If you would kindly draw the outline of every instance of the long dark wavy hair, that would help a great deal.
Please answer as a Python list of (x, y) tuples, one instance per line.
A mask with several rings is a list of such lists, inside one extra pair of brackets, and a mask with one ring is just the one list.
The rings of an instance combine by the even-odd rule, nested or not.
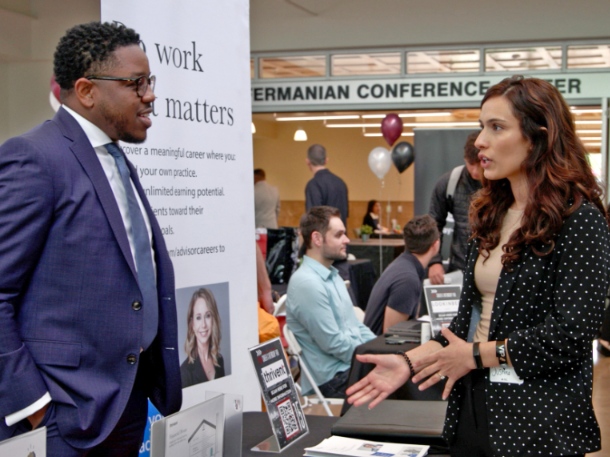
[[(570, 109), (557, 89), (544, 80), (516, 75), (505, 79), (488, 90), (481, 103), (481, 108), (489, 98), (505, 97), (511, 105), (513, 114), (519, 121), (522, 135), (531, 143), (532, 147), (522, 165), (529, 191), (521, 227), (512, 233), (507, 244), (503, 246), (502, 264), (509, 269), (517, 262), (526, 246), (530, 246), (536, 255), (543, 256), (552, 252), (555, 246), (555, 239), (563, 224), (564, 219), (577, 209), (585, 201), (593, 202), (608, 221), (608, 215), (601, 199), (603, 190), (596, 181), (586, 157), (586, 151), (576, 132)], [(474, 197), (470, 208), (471, 238), (479, 241), (479, 251), (486, 259), (499, 242), (502, 221), (514, 199), (509, 182), (506, 178), (494, 181), (483, 178), (483, 187)]]

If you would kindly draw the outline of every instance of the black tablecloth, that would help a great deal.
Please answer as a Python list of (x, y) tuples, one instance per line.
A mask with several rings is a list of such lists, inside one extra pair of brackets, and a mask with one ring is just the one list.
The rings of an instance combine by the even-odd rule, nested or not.
[[(405, 352), (418, 346), (420, 344), (409, 343), (394, 345), (386, 344), (384, 336), (380, 335), (374, 339), (357, 347), (353, 354), (348, 384), (350, 386), (368, 374), (374, 367), (374, 365), (368, 364), (363, 364), (354, 357), (358, 354), (372, 354), (395, 353), (399, 351)], [(445, 383), (438, 383), (431, 387), (423, 391), (419, 391), (416, 385), (409, 381), (387, 398), (394, 399), (417, 400), (442, 400), (442, 391)], [(342, 415), (349, 409), (350, 405), (345, 401), (341, 413)]]
[(358, 259), (356, 260), (335, 261), (333, 265), (338, 269), (339, 273), (344, 280), (350, 280), (350, 285), (349, 292), (355, 306), (359, 307), (363, 310), (365, 310), (373, 287), (377, 279), (373, 263), (368, 259)]
[(312, 447), (318, 444), (324, 439), (330, 437), (331, 426), (337, 421), (338, 417), (320, 416), (306, 416), (309, 429), (309, 433), (298, 441), (287, 448), (281, 454), (266, 452), (253, 451), (250, 449), (272, 435), (272, 432), (267, 413), (259, 412), (244, 412), (243, 419), (242, 457), (262, 457), (266, 456), (297, 457), (303, 457), (305, 447)]

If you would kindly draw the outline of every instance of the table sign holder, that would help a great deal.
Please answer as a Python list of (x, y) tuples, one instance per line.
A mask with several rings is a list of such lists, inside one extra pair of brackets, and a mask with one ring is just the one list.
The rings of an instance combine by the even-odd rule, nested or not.
[(223, 452), (225, 456), (241, 457), (242, 448), (243, 420), (243, 395), (206, 391), (205, 398), (209, 400), (218, 396), (222, 396), (224, 403), (224, 425)]
[(447, 284), (443, 285), (424, 285), (424, 291), (426, 303), (430, 320), (432, 335), (437, 336), (442, 328), (446, 327), (450, 324), (452, 320), (457, 314), (462, 286), (459, 284)]
[(0, 456), (13, 456), (36, 457), (46, 457), (46, 436), (47, 438), (46, 427), (42, 427), (29, 432), (28, 432), (0, 442)]
[(161, 419), (151, 425), (151, 457), (173, 457), (194, 456), (223, 457), (225, 403), (223, 395), (218, 395), (199, 404)]
[(249, 349), (271, 425), (273, 431), (273, 435), (250, 449), (254, 451), (280, 453), (306, 435), (309, 431), (305, 416), (303, 412), (293, 378), (280, 339), (276, 338)]

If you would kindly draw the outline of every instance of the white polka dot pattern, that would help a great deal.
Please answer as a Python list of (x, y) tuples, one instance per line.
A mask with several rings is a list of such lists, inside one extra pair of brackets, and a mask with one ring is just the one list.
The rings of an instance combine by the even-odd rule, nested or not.
[[(601, 325), (610, 268), (610, 238), (608, 226), (599, 212), (593, 205), (586, 203), (566, 219), (550, 256), (538, 257), (528, 248), (512, 272), (502, 270), (494, 302), (489, 337), (490, 341), (508, 338), (508, 350), (513, 365), (523, 384), (491, 383), (487, 375), (486, 388), (490, 442), (497, 456), (555, 456), (587, 453), (600, 449), (600, 433), (591, 404), (592, 380), (592, 341)], [(480, 306), (480, 296), (474, 283), (474, 267), (477, 257), (476, 244), (470, 244), (459, 313), (450, 327), (460, 338), (466, 338), (473, 304)], [(444, 437), (451, 442), (456, 429), (461, 388), (453, 388), (447, 412)]]

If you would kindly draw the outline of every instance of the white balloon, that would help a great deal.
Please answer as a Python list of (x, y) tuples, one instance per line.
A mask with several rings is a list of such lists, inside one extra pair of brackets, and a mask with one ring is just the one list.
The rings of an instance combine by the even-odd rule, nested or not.
[(379, 179), (383, 179), (389, 170), (392, 164), (391, 155), (387, 149), (383, 147), (375, 147), (370, 153), (368, 159), (368, 163), (371, 170)]

